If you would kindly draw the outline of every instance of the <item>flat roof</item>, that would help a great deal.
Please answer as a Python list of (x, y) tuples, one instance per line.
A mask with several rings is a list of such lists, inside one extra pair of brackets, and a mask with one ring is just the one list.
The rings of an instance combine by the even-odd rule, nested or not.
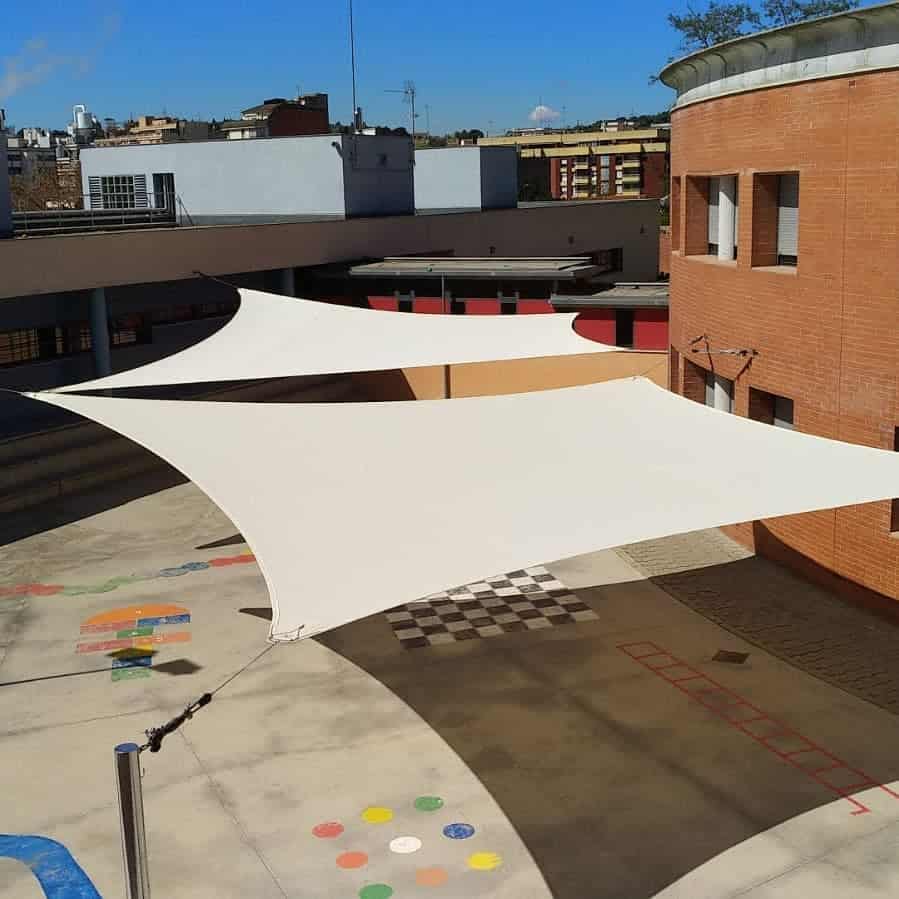
[(559, 308), (667, 308), (669, 304), (669, 282), (636, 283), (620, 282), (609, 289), (592, 295), (573, 295), (553, 294), (550, 299), (553, 306)]
[(348, 272), (353, 277), (433, 278), (440, 277), (509, 278), (543, 280), (565, 279), (570, 280), (587, 278), (599, 273), (600, 268), (588, 257), (386, 257), (383, 261), (354, 266)]

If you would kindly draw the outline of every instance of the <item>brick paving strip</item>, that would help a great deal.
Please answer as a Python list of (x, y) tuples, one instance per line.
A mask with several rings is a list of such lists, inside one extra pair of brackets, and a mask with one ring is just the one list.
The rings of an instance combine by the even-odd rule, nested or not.
[(899, 627), (877, 615), (844, 602), (823, 589), (800, 579), (788, 570), (753, 554), (715, 529), (634, 544), (618, 549), (619, 555), (675, 599), (734, 634), (802, 670), (890, 712), (899, 715)]

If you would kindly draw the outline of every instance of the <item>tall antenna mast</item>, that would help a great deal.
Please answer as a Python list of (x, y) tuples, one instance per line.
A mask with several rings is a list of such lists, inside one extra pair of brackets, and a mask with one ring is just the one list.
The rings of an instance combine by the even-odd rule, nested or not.
[(349, 0), (349, 21), (352, 79), (352, 115), (351, 120), (353, 124), (353, 133), (357, 131), (356, 123), (357, 113), (356, 78), (355, 45), (353, 10), (353, 0)]

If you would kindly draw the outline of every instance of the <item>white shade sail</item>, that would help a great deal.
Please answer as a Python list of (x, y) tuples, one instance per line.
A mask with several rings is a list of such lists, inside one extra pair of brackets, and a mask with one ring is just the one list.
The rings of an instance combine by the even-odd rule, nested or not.
[(285, 640), (308, 636), (451, 586), (544, 561), (696, 529), (899, 496), (899, 454), (805, 435), (713, 410), (670, 393), (643, 379), (628, 379), (580, 387), (523, 394), (450, 400), (359, 404), (247, 404), (141, 400), (40, 393), (32, 397), (91, 418), (147, 447), (189, 476), (232, 519), (254, 551), (268, 586), (273, 607), (272, 639)]
[(393, 313), (281, 296), (253, 290), (240, 289), (240, 306), (234, 318), (215, 334), (181, 352), (137, 368), (87, 382), (58, 388), (55, 392), (68, 392), (368, 371), (425, 366), (618, 351), (618, 347), (603, 345), (578, 335), (572, 328), (576, 313), (524, 315), (462, 316)]

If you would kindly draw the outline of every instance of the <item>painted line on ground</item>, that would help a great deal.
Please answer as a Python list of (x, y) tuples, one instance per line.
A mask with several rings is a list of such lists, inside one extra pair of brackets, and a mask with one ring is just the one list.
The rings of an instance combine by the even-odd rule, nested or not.
[[(856, 815), (871, 812), (870, 808), (859, 801), (852, 794), (862, 789), (879, 788), (897, 800), (899, 794), (843, 760), (793, 729), (774, 718), (741, 696), (652, 642), (618, 644), (618, 649), (645, 668), (712, 712), (740, 732), (817, 783), (845, 799), (855, 807), (851, 814)], [(810, 752), (817, 753), (832, 764), (816, 769), (804, 768), (794, 757)], [(847, 785), (837, 785), (820, 775), (836, 770), (843, 770), (857, 776), (860, 780)], [(784, 752), (770, 743), (774, 738), (787, 738), (801, 745)], [(685, 677), (673, 679), (666, 676), (665, 671), (674, 667), (682, 667), (692, 673)], [(774, 726), (775, 730), (762, 734), (754, 733), (749, 726), (763, 721)], [(737, 709), (754, 713), (751, 717), (731, 718), (726, 713)], [(693, 686), (698, 680), (712, 686), (695, 689), (682, 685), (689, 680)], [(729, 702), (715, 702), (711, 697), (734, 700)]]

